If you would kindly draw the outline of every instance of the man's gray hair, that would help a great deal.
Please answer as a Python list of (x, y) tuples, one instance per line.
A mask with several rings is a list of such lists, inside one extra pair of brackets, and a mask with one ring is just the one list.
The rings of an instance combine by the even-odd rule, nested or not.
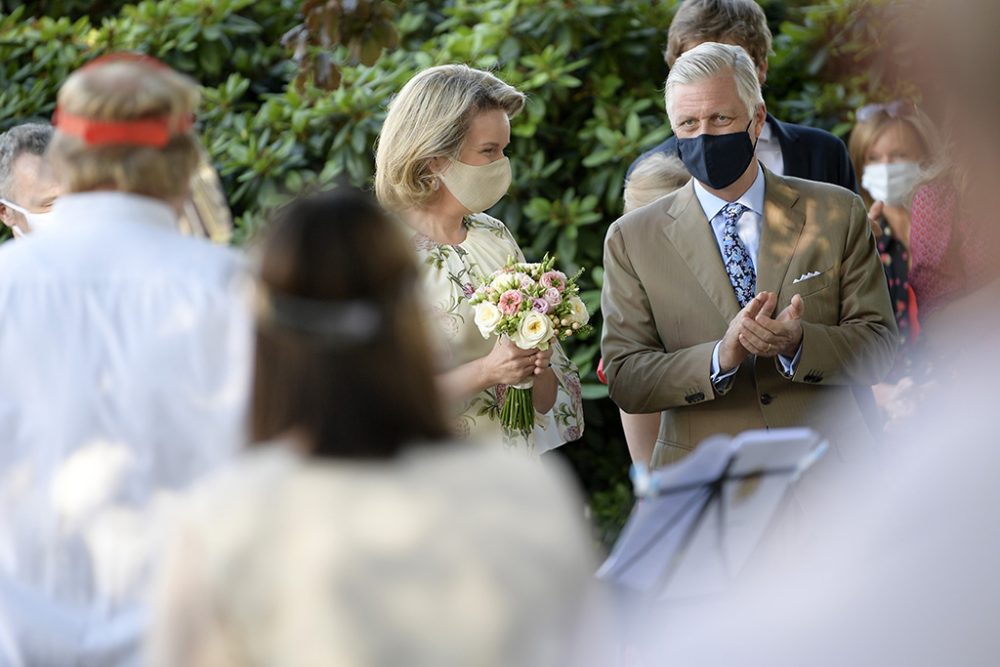
[(0, 197), (9, 199), (11, 186), (13, 163), (21, 155), (25, 153), (38, 156), (43, 156), (53, 136), (53, 129), (50, 125), (42, 123), (27, 123), (13, 127), (0, 135)]
[(665, 88), (665, 104), (668, 118), (671, 114), (672, 91), (675, 86), (695, 83), (710, 79), (722, 73), (732, 73), (740, 100), (744, 104), (751, 119), (759, 106), (764, 103), (756, 68), (750, 56), (743, 47), (713, 42), (705, 42), (682, 54), (670, 69)]

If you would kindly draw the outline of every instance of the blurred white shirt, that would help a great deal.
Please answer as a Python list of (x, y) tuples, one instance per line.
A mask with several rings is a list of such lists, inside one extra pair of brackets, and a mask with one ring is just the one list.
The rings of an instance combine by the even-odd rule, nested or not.
[(232, 456), (243, 440), (252, 343), (242, 261), (236, 252), (179, 234), (173, 210), (159, 200), (110, 191), (67, 195), (56, 201), (52, 226), (0, 249), (0, 536), (0, 621), (28, 664), (136, 665), (141, 608), (157, 526), (151, 516), (161, 501)]

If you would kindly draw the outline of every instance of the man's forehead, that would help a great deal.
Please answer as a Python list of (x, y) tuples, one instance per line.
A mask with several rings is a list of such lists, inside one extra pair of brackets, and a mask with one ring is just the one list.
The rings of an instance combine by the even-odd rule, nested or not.
[(721, 74), (711, 78), (690, 83), (675, 83), (671, 95), (671, 101), (676, 111), (683, 109), (691, 111), (717, 107), (721, 110), (725, 108), (739, 109), (742, 105), (732, 76), (727, 74)]
[(23, 177), (37, 178), (41, 175), (44, 165), (44, 160), (42, 156), (37, 155), (27, 152), (23, 152), (15, 158), (12, 163), (12, 171), (15, 177)]
[(59, 186), (47, 162), (43, 156), (36, 155), (29, 153), (23, 153), (13, 160), (12, 169), (12, 179), (11, 184), (14, 195), (23, 200), (27, 204), (37, 204), (44, 200), (50, 200), (59, 194)]

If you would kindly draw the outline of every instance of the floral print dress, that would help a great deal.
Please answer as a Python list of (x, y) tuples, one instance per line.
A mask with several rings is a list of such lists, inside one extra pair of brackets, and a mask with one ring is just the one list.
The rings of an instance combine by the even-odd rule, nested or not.
[[(474, 310), (467, 300), (483, 279), (506, 264), (511, 257), (524, 262), (524, 256), (510, 232), (502, 222), (485, 214), (466, 216), (467, 238), (460, 244), (440, 244), (420, 233), (411, 231), (413, 244), (421, 264), (424, 299), (431, 309), (436, 328), (432, 332), (433, 344), (439, 353), (439, 367), (446, 371), (489, 354), (496, 342), (496, 337), (483, 338), (474, 322)], [(553, 408), (545, 415), (536, 411), (534, 430), (528, 435), (502, 428), (499, 417), (506, 389), (505, 385), (490, 387), (462, 405), (453, 423), (458, 435), (483, 440), (501, 441), (508, 447), (539, 454), (580, 437), (584, 426), (580, 381), (578, 372), (559, 344), (555, 344), (551, 362), (557, 381), (557, 396)]]

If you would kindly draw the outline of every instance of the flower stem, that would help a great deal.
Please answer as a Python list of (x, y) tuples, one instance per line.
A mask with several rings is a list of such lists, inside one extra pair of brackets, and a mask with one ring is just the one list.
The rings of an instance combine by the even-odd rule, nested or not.
[(532, 388), (517, 388), (512, 386), (508, 388), (500, 416), (502, 425), (508, 429), (518, 431), (526, 435), (534, 428), (534, 412), (532, 392)]

